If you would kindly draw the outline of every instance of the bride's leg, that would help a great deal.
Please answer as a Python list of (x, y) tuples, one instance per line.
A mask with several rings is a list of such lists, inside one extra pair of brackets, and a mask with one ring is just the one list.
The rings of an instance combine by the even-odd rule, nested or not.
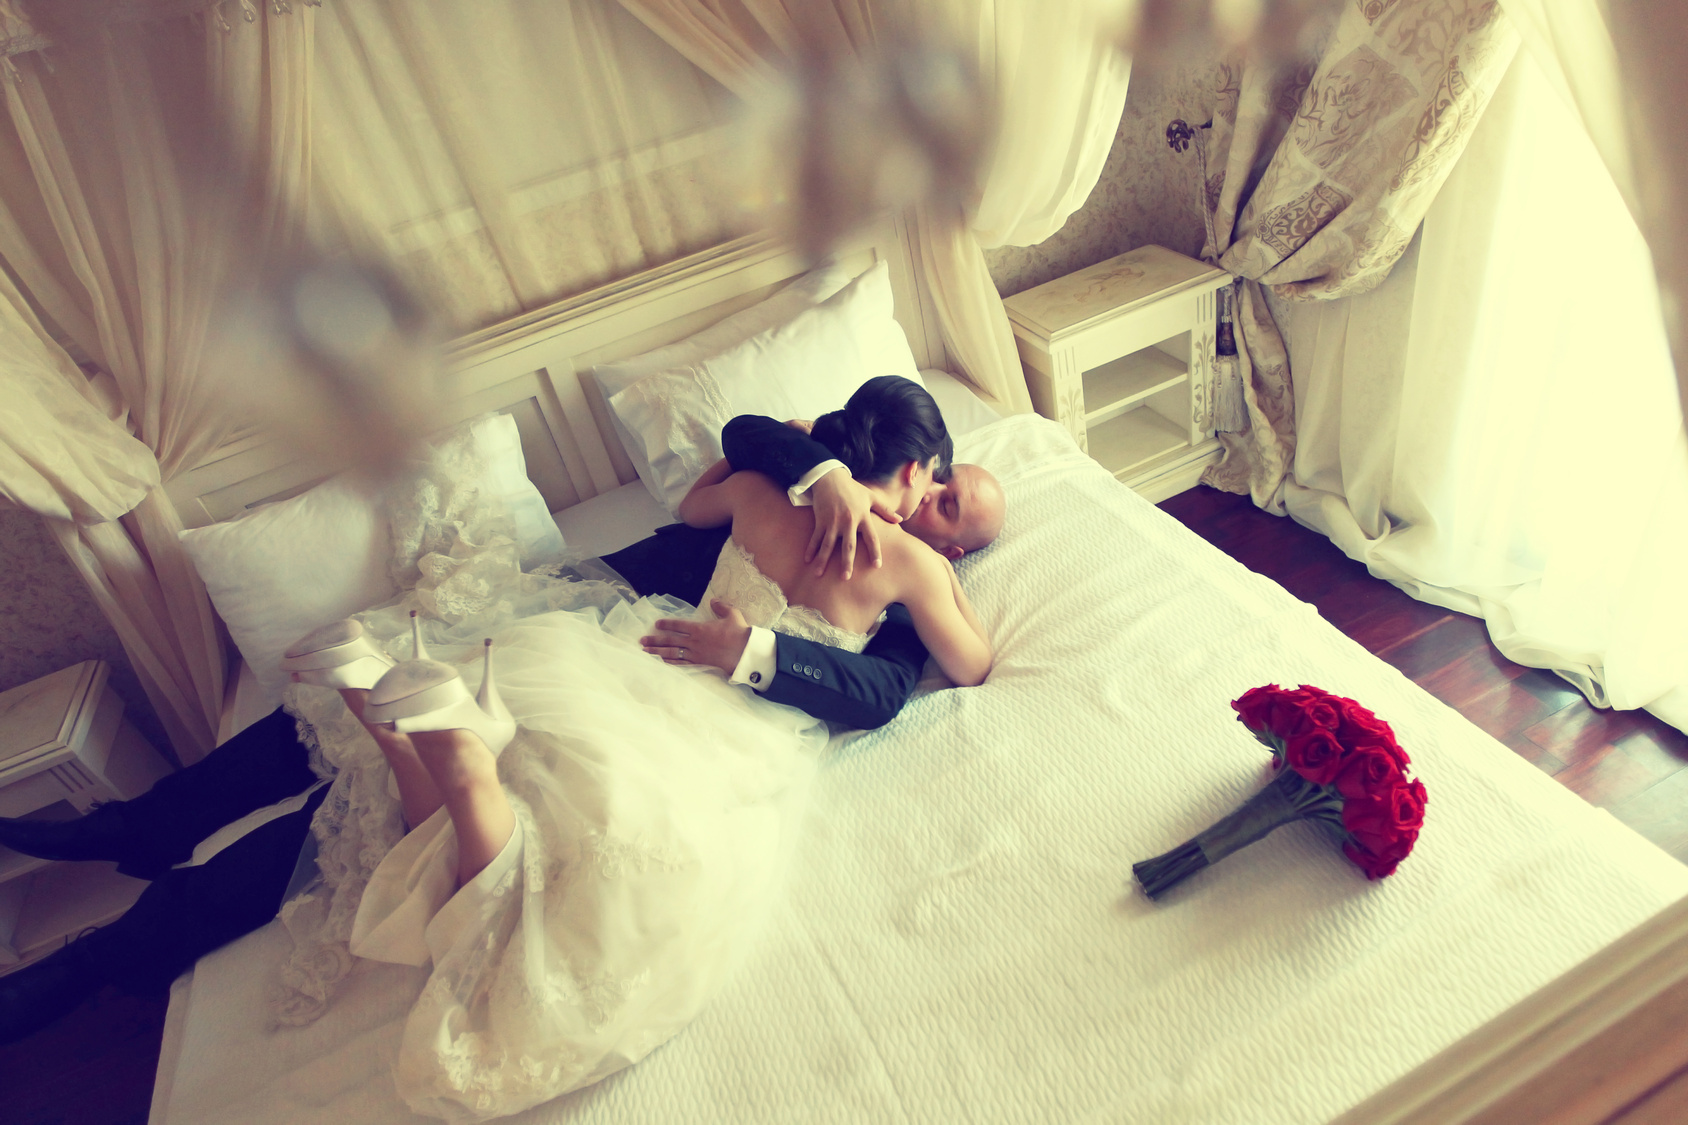
[(407, 828), (416, 828), (443, 805), (442, 796), (432, 776), (419, 758), (411, 737), (365, 721), (363, 715), (368, 690), (341, 688), (340, 693), (349, 710), (363, 725), (378, 745), (392, 770), (398, 788)]
[(463, 728), (410, 734), (421, 764), (427, 769), (454, 824), (458, 846), (458, 886), (464, 885), (488, 865), (507, 845), (515, 829), (515, 816), (497, 775), (495, 758), (476, 734)]

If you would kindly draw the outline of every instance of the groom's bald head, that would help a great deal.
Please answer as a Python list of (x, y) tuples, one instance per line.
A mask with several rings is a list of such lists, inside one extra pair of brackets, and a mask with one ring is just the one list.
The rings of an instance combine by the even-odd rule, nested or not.
[(915, 511), (900, 526), (951, 560), (990, 544), (1000, 532), (1005, 514), (1005, 500), (1002, 488), (994, 476), (977, 464), (955, 463), (947, 481), (934, 484)]

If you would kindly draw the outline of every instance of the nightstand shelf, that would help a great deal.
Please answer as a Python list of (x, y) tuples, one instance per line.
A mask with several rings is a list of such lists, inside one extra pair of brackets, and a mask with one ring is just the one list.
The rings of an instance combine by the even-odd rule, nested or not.
[(1156, 348), (1146, 348), (1085, 372), (1082, 379), (1084, 398), (1087, 407), (1085, 422), (1090, 429), (1135, 407), (1151, 395), (1186, 383), (1188, 379), (1188, 364)]
[(1139, 409), (1125, 413), (1089, 430), (1089, 454), (1112, 473), (1123, 479), (1161, 462), (1165, 458), (1189, 447), (1187, 430), (1151, 410)]
[(1068, 427), (1078, 444), (1123, 482), (1156, 502), (1189, 487), (1220, 454), (1214, 431), (1216, 291), (1232, 281), (1227, 272), (1158, 246), (1145, 246), (1016, 295), (1004, 301), (1022, 359), (1034, 408)]

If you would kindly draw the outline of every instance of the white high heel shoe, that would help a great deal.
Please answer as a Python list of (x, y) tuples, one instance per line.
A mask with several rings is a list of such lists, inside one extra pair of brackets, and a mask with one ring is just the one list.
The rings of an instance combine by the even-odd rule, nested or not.
[(372, 689), (365, 705), (364, 718), (369, 723), (391, 723), (395, 731), (406, 734), (465, 729), (477, 734), (496, 758), (514, 737), (516, 723), (497, 692), (491, 669), (492, 640), (484, 641), (483, 681), (477, 695), (471, 696), (456, 666), (426, 659), (401, 662), (388, 671)]
[[(297, 674), (298, 682), (339, 689), (371, 689), (396, 662), (366, 635), (361, 623), (353, 619), (346, 619), (322, 627), (307, 634), (287, 650), (281, 662), (282, 669)], [(416, 658), (427, 658), (416, 611), (411, 611), (412, 629)]]

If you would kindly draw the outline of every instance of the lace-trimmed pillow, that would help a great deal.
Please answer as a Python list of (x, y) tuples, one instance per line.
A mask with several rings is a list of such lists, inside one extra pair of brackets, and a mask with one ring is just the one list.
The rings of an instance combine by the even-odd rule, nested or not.
[(739, 414), (808, 419), (841, 407), (861, 384), (878, 375), (899, 375), (924, 385), (903, 330), (895, 320), (888, 266), (881, 261), (819, 304), (712, 357), (650, 374), (610, 397), (610, 409), (624, 430), (638, 437), (645, 463), (639, 472), (649, 491), (673, 513), (697, 477), (721, 456), (720, 428)]
[[(239, 651), (251, 666), (268, 705), (278, 706), (288, 678), (278, 664), (287, 647), (310, 630), (389, 600), (400, 591), (392, 575), (414, 569), (418, 557), (432, 547), (406, 531), (417, 513), (391, 512), (382, 496), (337, 476), (293, 498), (262, 505), (235, 519), (181, 532), (180, 538)], [(563, 541), (536, 488), (527, 479), (514, 419), (495, 413), (471, 419), (430, 439), (438, 450), (462, 449), (479, 477), (472, 487), (500, 509), (507, 525), (513, 523), (525, 566), (551, 561), (562, 555)]]
[[(595, 365), (590, 372), (606, 402), (649, 375), (691, 366), (722, 353), (767, 330), (787, 323), (808, 309), (833, 296), (853, 279), (849, 272), (832, 262), (809, 271), (767, 298), (672, 344), (613, 362)], [(649, 480), (650, 465), (646, 459), (644, 442), (612, 409), (610, 421), (641, 480)]]

